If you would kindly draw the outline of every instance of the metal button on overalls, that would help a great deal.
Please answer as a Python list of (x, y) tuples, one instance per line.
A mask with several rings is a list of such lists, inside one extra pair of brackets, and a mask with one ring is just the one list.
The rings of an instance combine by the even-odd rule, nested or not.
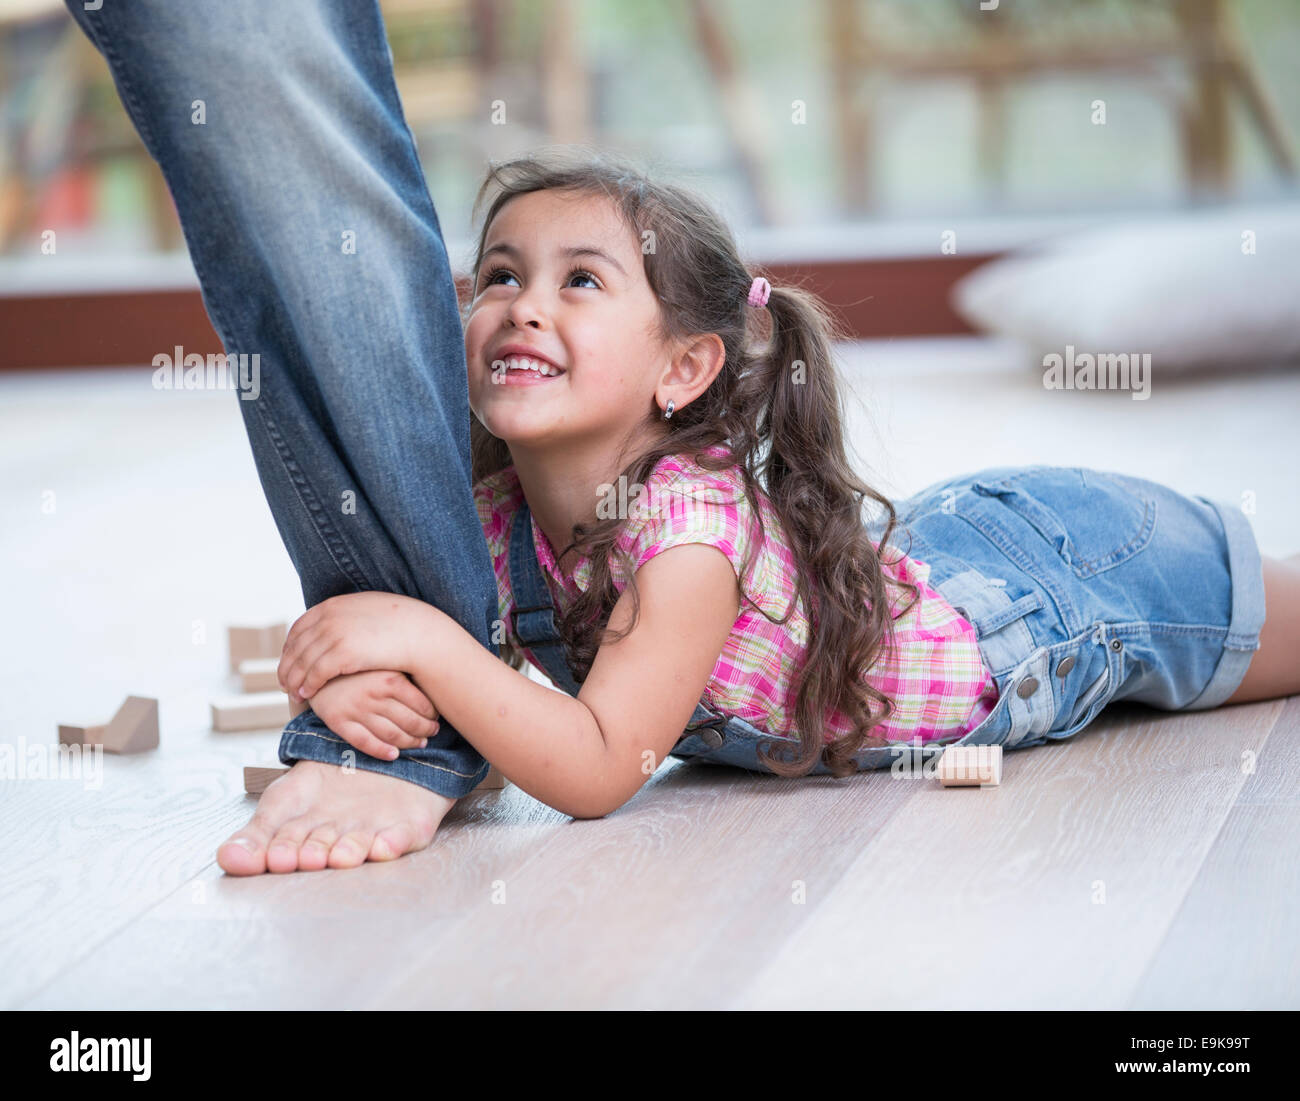
[(1062, 659), (1058, 664), (1056, 670), (1056, 675), (1061, 678), (1065, 678), (1069, 673), (1075, 664), (1075, 659), (1071, 654)]
[(1035, 677), (1031, 676), (1021, 682), (1017, 688), (1017, 695), (1023, 699), (1027, 699), (1037, 690), (1039, 683)]
[(723, 744), (724, 736), (722, 732), (715, 728), (710, 727), (705, 729), (701, 732), (701, 737), (706, 746), (712, 749), (717, 749)]

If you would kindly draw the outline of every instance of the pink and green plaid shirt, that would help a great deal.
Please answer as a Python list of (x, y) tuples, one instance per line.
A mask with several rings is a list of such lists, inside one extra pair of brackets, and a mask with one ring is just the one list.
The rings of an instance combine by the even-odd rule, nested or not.
[[(628, 516), (619, 544), (638, 568), (669, 548), (690, 543), (713, 545), (729, 558), (746, 596), (701, 700), (715, 711), (738, 717), (771, 734), (794, 738), (795, 674), (809, 631), (802, 605), (783, 623), (773, 623), (761, 613), (782, 619), (795, 595), (795, 561), (771, 502), (761, 497), (765, 541), (753, 558), (749, 579), (741, 579), (740, 569), (758, 534), (738, 470), (708, 472), (683, 454), (663, 458), (639, 494), (622, 485), (609, 485), (605, 504), (624, 511), (599, 514)], [(974, 628), (927, 582), (931, 567), (890, 547), (883, 567), (891, 576), (917, 584), (920, 593), (913, 608), (898, 616), (909, 595), (889, 586), (895, 643), (884, 648), (867, 675), (870, 683), (894, 702), (895, 712), (872, 733), (889, 741), (952, 741), (974, 728), (991, 712), (997, 700), (997, 686), (982, 659)], [(500, 614), (510, 643), (540, 670), (540, 664), (512, 633), (510, 613), (514, 605), (508, 571), (509, 525), (524, 497), (513, 465), (475, 484), (474, 494), (496, 572)], [(591, 560), (582, 557), (569, 578), (558, 569), (553, 548), (533, 519), (533, 535), (540, 563), (559, 616), (590, 582)], [(827, 741), (851, 729), (846, 716), (837, 712), (827, 716)], [(628, 583), (616, 557), (610, 561), (616, 588), (621, 592)]]

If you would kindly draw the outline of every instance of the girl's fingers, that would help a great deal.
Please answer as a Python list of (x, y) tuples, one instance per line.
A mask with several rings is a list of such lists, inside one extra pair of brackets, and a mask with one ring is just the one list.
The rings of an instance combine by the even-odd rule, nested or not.
[(297, 641), (292, 644), (286, 642), (277, 671), (281, 680), (281, 686), (290, 696), (294, 696), (302, 684), (314, 661), (334, 644), (331, 640), (336, 637), (335, 633), (318, 630), (309, 630), (299, 634)]
[(281, 688), (292, 697), (296, 696), (296, 691), (300, 684), (305, 669), (301, 664), (304, 643), (311, 641), (301, 636), (295, 645), (286, 644), (282, 652), (277, 672)]
[(422, 738), (412, 737), (404, 732), (394, 721), (381, 712), (367, 717), (365, 721), (365, 726), (373, 736), (392, 747), (399, 748), (415, 748), (420, 746)]
[(421, 740), (434, 736), (438, 729), (438, 722), (419, 715), (397, 699), (390, 698), (379, 702), (376, 706), (377, 713), (390, 720), (392, 724), (412, 740), (410, 744), (399, 742), (395, 743), (407, 748), (418, 746)]
[(297, 646), (292, 648), (287, 644), (282, 651), (279, 663), (277, 667), (277, 677), (280, 688), (292, 697), (296, 685), (291, 685), (289, 679), (295, 664), (298, 650)]
[(322, 638), (309, 646), (295, 663), (290, 673), (290, 695), (294, 694), (295, 687), (299, 698), (310, 699), (321, 687), (335, 676), (354, 671), (345, 667), (343, 643), (329, 638)]
[(373, 757), (383, 760), (395, 760), (399, 755), (399, 750), (376, 737), (365, 727), (356, 721), (347, 721), (339, 724), (336, 732), (355, 748)]
[(277, 670), (282, 688), (285, 684), (285, 678), (300, 653), (303, 644), (312, 633), (311, 627), (319, 616), (313, 607), (295, 621), (288, 632), (282, 650), (280, 663)]
[(438, 720), (439, 716), (435, 707), (421, 689), (402, 675), (392, 689), (391, 696), (417, 715), (432, 721)]

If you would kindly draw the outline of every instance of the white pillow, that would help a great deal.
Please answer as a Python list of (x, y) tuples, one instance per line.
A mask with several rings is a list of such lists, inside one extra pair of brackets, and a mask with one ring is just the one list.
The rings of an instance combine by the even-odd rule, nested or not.
[(1152, 373), (1245, 364), (1271, 365), (1300, 360), (1300, 206), (1222, 212), (1170, 220), (1153, 220), (1072, 234), (1027, 254), (1014, 254), (983, 265), (954, 285), (953, 307), (973, 325), (1025, 342), (1037, 355), (1064, 354), (1068, 344), (1077, 353), (1150, 353)]

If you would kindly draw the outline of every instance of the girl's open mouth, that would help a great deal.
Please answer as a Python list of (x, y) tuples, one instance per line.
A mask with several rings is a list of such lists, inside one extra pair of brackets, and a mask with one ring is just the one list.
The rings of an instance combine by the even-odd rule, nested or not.
[(522, 356), (512, 355), (492, 362), (493, 384), (508, 385), (521, 385), (540, 384), (565, 374), (564, 370), (544, 361)]

